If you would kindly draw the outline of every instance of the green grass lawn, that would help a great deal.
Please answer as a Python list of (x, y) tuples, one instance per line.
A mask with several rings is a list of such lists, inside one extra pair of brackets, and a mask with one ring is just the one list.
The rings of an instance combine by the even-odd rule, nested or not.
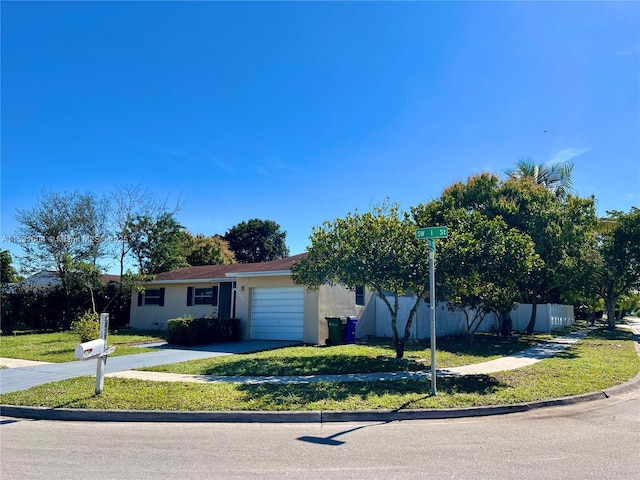
[[(640, 369), (640, 363), (631, 332), (595, 330), (586, 338), (555, 357), (518, 370), (475, 376), (438, 378), (438, 395), (431, 396), (429, 380), (346, 383), (325, 382), (313, 384), (283, 385), (203, 384), (175, 382), (159, 382), (106, 378), (104, 392), (98, 396), (94, 395), (95, 379), (86, 377), (35, 387), (26, 391), (0, 395), (0, 403), (5, 404), (41, 406), (53, 408), (75, 408), (184, 411), (222, 411), (231, 410), (292, 411), (389, 409), (453, 408), (515, 403), (556, 398), (564, 396), (590, 392), (620, 384), (634, 377)], [(338, 347), (316, 350), (326, 353)]]
[[(62, 332), (58, 333), (34, 334), (11, 336), (0, 336), (0, 357), (39, 361), (57, 363), (77, 360), (74, 356), (75, 346), (80, 343), (78, 335), (71, 332)], [(112, 356), (142, 353), (150, 350), (132, 346), (136, 344), (142, 344), (163, 339), (155, 332), (140, 332), (132, 333), (128, 331), (109, 333), (108, 340), (108, 345), (115, 345), (116, 349)]]
[[(403, 371), (415, 371), (430, 368), (430, 345), (428, 341), (412, 342), (408, 344), (403, 360), (395, 360), (395, 351), (387, 342), (373, 341), (365, 344), (326, 347), (306, 346), (286, 348), (246, 355), (226, 356), (146, 368), (142, 370), (150, 371), (202, 375), (247, 376), (266, 376), (309, 375)], [(513, 353), (538, 344), (552, 337), (546, 334), (520, 335), (504, 339), (491, 334), (480, 333), (476, 335), (473, 345), (469, 344), (465, 337), (447, 337), (438, 339), (436, 361), (439, 368), (445, 368), (482, 362)]]

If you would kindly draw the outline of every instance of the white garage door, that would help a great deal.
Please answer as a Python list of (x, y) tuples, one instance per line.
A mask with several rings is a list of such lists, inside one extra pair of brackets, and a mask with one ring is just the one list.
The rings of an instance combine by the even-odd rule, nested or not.
[(251, 339), (288, 340), (303, 341), (304, 303), (303, 288), (299, 287), (291, 288), (254, 288), (252, 292), (251, 311)]

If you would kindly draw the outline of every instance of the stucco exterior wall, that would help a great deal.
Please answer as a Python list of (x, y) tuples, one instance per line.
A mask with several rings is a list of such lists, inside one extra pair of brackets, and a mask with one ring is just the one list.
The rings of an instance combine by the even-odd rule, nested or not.
[(371, 308), (375, 308), (374, 298), (371, 292), (365, 291), (365, 305), (356, 305), (356, 294), (354, 290), (351, 290), (341, 285), (329, 286), (331, 285), (323, 285), (319, 290), (319, 297), (318, 318), (319, 332), (318, 343), (323, 344), (328, 337), (328, 325), (325, 317), (334, 316), (354, 316), (359, 319), (356, 329), (356, 338), (370, 334), (369, 330), (375, 333), (375, 313), (370, 315)]
[(356, 334), (357, 338), (369, 336), (375, 336), (376, 332), (376, 321), (377, 315), (376, 311), (377, 305), (375, 292), (366, 291), (365, 298), (365, 306), (357, 307), (359, 308), (358, 319), (356, 330)]
[[(130, 320), (130, 327), (137, 330), (165, 330), (167, 327), (167, 320), (178, 317), (190, 315), (194, 317), (200, 317), (212, 315), (217, 315), (218, 307), (210, 305), (199, 305), (187, 306), (187, 291), (188, 287), (200, 288), (205, 286), (203, 283), (181, 283), (177, 284), (154, 284), (148, 288), (165, 288), (164, 306), (154, 305), (146, 305), (138, 306), (138, 293), (134, 291), (132, 294)], [(215, 283), (207, 283), (206, 286), (216, 285)]]

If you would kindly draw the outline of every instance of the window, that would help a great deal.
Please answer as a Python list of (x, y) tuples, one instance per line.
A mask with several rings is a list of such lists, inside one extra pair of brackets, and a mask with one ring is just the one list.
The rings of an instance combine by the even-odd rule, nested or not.
[(138, 293), (138, 306), (147, 305), (153, 305), (164, 306), (164, 298), (165, 288), (160, 288), (156, 289), (147, 289), (142, 293)]
[(355, 290), (356, 299), (355, 304), (359, 306), (364, 306), (365, 304), (365, 287), (363, 286), (357, 286)]
[(188, 287), (187, 292), (187, 306), (200, 305), (205, 305), (218, 306), (218, 286), (211, 286), (213, 287), (196, 288), (192, 287)]
[(194, 288), (194, 305), (213, 305), (213, 288)]

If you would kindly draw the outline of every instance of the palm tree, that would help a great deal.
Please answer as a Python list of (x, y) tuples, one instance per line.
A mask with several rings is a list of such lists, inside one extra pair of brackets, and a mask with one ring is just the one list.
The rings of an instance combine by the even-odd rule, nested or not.
[(566, 196), (572, 189), (572, 173), (575, 165), (569, 160), (553, 163), (549, 163), (538, 165), (530, 157), (523, 157), (516, 162), (515, 168), (504, 172), (512, 178), (532, 178), (536, 184), (542, 185), (557, 196), (562, 197)]

